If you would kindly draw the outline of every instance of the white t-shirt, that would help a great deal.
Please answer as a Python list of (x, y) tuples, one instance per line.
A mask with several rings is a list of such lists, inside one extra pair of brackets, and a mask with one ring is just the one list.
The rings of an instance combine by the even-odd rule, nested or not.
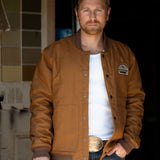
[(89, 135), (95, 136), (100, 138), (103, 140), (108, 140), (112, 137), (114, 129), (112, 115), (110, 105), (108, 99), (108, 95), (106, 89), (104, 80), (104, 76), (101, 61), (101, 54), (99, 53), (100, 54), (90, 55), (89, 72)]

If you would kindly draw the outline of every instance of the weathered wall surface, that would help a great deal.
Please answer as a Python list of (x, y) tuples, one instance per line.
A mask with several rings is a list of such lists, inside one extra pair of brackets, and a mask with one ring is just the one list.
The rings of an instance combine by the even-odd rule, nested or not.
[(5, 10), (8, 17), (9, 22), (10, 26), (10, 31), (6, 32), (0, 32), (0, 160), (31, 160), (32, 154), (30, 149), (31, 145), (31, 141), (29, 140), (30, 118), (29, 105), (30, 107), (30, 99), (29, 95), (30, 87), (36, 65), (41, 55), (42, 50), (52, 42), (55, 40), (55, 0), (0, 0), (0, 2), (3, 1)]
[(30, 149), (31, 145), (31, 142), (29, 138), (30, 120), (30, 114), (29, 110), (30, 100), (29, 96), (30, 86), (31, 82), (13, 83), (5, 83), (0, 82), (0, 88), (1, 96), (4, 96), (4, 99), (1, 104), (0, 117), (0, 160), (31, 160), (32, 158), (32, 153)]
[(0, 159), (3, 160), (31, 160), (32, 154), (30, 149), (31, 143), (31, 142), (29, 139), (29, 124), (30, 114), (28, 110), (21, 110), (11, 109), (9, 110), (1, 110), (0, 113)]

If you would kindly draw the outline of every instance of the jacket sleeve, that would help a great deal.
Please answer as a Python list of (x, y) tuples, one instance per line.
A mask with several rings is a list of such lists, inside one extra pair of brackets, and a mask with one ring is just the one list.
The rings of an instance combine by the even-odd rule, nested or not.
[(140, 137), (139, 137), (142, 127), (142, 121), (144, 113), (144, 109), (143, 105), (145, 97), (145, 94), (142, 88), (141, 78), (138, 65), (134, 55), (132, 52), (130, 55), (130, 64), (128, 82), (127, 101), (126, 106), (127, 114), (126, 119), (126, 123), (124, 133), (124, 137), (123, 139), (119, 141), (126, 151), (127, 151), (128, 155), (131, 151), (131, 150), (135, 148), (135, 149), (139, 148), (140, 144)]
[(51, 148), (52, 138), (53, 140), (52, 123), (53, 104), (52, 101), (52, 89), (51, 84), (52, 76), (51, 78), (52, 72), (52, 58), (50, 58), (49, 53), (47, 49), (45, 49), (37, 66), (34, 75), (32, 83), (30, 95), (31, 99), (31, 104), (30, 109), (31, 113), (30, 130), (30, 139), (32, 140), (32, 144), (31, 149), (34, 153), (33, 158), (37, 157), (48, 156), (49, 158), (49, 153)]

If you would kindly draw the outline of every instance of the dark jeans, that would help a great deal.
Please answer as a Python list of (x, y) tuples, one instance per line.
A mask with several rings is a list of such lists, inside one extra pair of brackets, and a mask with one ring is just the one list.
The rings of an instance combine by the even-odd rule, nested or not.
[[(89, 160), (100, 160), (101, 154), (102, 156), (103, 149), (98, 152), (91, 152), (93, 153), (89, 152)], [(116, 154), (112, 154), (114, 155), (104, 157), (103, 160), (123, 160), (125, 159), (118, 156)], [(52, 156), (51, 160), (59, 160), (63, 159), (64, 160), (69, 158), (53, 158)]]
[[(103, 150), (103, 149), (97, 152), (90, 152), (89, 155), (89, 160), (99, 160), (102, 154)], [(125, 159), (118, 156), (114, 153), (113, 155), (104, 157), (103, 160), (123, 160)]]

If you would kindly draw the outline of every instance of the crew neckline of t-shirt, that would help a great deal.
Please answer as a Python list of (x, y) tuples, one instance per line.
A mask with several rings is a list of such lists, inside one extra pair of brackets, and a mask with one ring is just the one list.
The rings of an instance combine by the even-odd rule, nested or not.
[(90, 54), (90, 56), (98, 56), (102, 53), (98, 53), (96, 54)]

